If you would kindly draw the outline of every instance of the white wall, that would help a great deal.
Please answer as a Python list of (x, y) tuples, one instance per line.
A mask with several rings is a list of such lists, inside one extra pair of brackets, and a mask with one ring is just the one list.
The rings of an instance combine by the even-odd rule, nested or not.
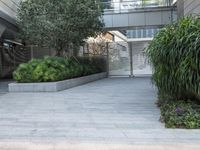
[(184, 15), (194, 14), (198, 14), (199, 16), (200, 12), (200, 0), (184, 0)]
[(184, 16), (191, 15), (191, 14), (194, 15), (200, 15), (200, 0), (178, 0), (177, 3), (178, 13), (178, 17), (180, 18)]

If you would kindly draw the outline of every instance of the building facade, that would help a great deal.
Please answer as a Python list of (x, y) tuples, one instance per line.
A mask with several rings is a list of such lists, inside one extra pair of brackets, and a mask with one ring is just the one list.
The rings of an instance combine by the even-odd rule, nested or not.
[(17, 12), (17, 8), (18, 10), (20, 0), (1, 0), (0, 3), (0, 35), (1, 39), (15, 39), (15, 36), (18, 30), (16, 23)]
[(19, 4), (21, 0), (0, 0), (0, 78), (10, 77), (18, 65), (29, 60), (30, 60), (31, 53), (30, 50), (25, 49), (22, 43), (21, 43), (17, 40), (17, 34), (19, 30), (16, 22), (18, 9), (19, 9)]

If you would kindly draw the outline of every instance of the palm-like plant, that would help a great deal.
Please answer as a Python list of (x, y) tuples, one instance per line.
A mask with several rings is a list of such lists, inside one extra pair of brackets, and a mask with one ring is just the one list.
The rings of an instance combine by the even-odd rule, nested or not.
[(159, 32), (151, 43), (147, 50), (147, 54), (154, 68), (153, 80), (154, 80), (160, 92), (168, 94), (175, 98), (194, 98), (200, 99), (200, 17), (193, 17), (189, 16), (181, 20), (177, 23), (175, 23), (166, 27)]

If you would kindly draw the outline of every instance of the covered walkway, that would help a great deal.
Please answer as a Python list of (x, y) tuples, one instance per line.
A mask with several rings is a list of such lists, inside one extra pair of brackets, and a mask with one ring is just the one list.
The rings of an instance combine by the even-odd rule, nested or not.
[[(160, 113), (155, 104), (156, 98), (156, 91), (151, 83), (150, 78), (108, 78), (71, 89), (55, 93), (8, 93), (0, 96), (0, 149), (13, 150), (24, 150), (28, 149), (41, 150), (45, 149), (52, 150), (80, 150), (84, 149), (91, 150), (106, 149), (128, 150), (141, 149), (154, 150), (168, 149), (172, 150), (176, 148), (185, 148), (195, 150), (200, 148), (199, 142), (200, 140), (200, 130), (185, 130), (165, 129), (163, 124), (159, 122)], [(164, 147), (163, 145), (169, 145)]]

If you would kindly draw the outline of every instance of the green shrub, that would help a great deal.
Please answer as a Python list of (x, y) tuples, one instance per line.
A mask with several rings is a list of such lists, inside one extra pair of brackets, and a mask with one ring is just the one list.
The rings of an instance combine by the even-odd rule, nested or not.
[(193, 17), (189, 16), (171, 25), (169, 25), (163, 29), (158, 33), (150, 44), (147, 50), (147, 54), (152, 65), (154, 69), (153, 79), (159, 90), (159, 92), (168, 94), (175, 99), (200, 99), (200, 39), (200, 17)]
[(200, 128), (200, 116), (199, 109), (195, 108), (196, 104), (195, 104), (190, 101), (168, 101), (170, 102), (165, 102), (161, 107), (161, 119), (164, 123), (165, 121), (165, 126), (168, 128), (184, 128), (193, 129)]
[(91, 58), (84, 58), (85, 60), (87, 59), (87, 62), (80, 62), (77, 60), (73, 58), (68, 58), (68, 59), (60, 57), (46, 57), (43, 59), (34, 59), (25, 64), (21, 64), (16, 70), (13, 74), (13, 78), (18, 82), (26, 83), (31, 82), (49, 82), (56, 81), (73, 78), (92, 74), (100, 72), (101, 72), (105, 71), (101, 69), (95, 63), (93, 66), (93, 62), (89, 59)]

